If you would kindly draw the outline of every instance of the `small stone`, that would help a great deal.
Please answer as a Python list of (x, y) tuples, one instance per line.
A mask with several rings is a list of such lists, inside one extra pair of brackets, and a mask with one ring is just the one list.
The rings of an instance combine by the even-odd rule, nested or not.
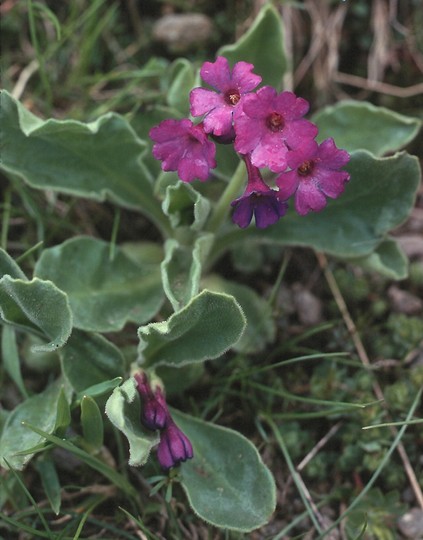
[(423, 540), (423, 510), (418, 508), (413, 508), (399, 519), (397, 523), (399, 529), (404, 536), (413, 540)]
[(170, 14), (162, 17), (153, 25), (153, 36), (155, 40), (163, 43), (167, 46), (169, 50), (175, 53), (180, 53), (188, 50), (194, 46), (209, 41), (213, 30), (213, 24), (210, 18), (203, 14), (190, 13), (184, 14)]
[(397, 312), (407, 315), (414, 315), (422, 311), (423, 307), (423, 301), (418, 297), (407, 291), (401, 289), (394, 285), (388, 289), (388, 297), (390, 301), (392, 309)]
[(294, 302), (300, 323), (305, 326), (313, 326), (322, 322), (322, 303), (317, 297), (299, 283), (295, 283), (292, 288), (294, 297)]

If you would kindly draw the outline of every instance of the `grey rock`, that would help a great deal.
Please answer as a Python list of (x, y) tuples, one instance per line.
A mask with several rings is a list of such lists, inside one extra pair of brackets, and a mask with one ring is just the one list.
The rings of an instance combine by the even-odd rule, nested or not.
[(399, 519), (397, 523), (399, 529), (404, 536), (413, 540), (423, 540), (423, 510), (418, 508), (413, 508)]
[(210, 39), (213, 29), (213, 24), (210, 18), (203, 14), (189, 13), (183, 14), (170, 14), (162, 17), (153, 25), (153, 38), (157, 41), (164, 43), (172, 52), (183, 52), (198, 44), (205, 43)]

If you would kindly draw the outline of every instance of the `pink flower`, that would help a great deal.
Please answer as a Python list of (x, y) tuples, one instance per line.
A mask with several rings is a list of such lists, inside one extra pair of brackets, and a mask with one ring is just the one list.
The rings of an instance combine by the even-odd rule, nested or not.
[(160, 438), (157, 450), (157, 457), (161, 467), (165, 470), (169, 469), (193, 457), (193, 450), (191, 442), (188, 438), (176, 425), (170, 413), (162, 388), (158, 385), (153, 389), (145, 372), (142, 371), (134, 375), (142, 403), (142, 407), (141, 420), (145, 427), (151, 430), (160, 430)]
[(191, 113), (194, 117), (206, 115), (203, 122), (205, 131), (216, 136), (226, 136), (231, 133), (233, 118), (233, 112), (241, 105), (243, 97), (246, 93), (251, 92), (261, 81), (261, 77), (252, 73), (253, 65), (246, 62), (239, 62), (234, 65), (233, 70), (230, 69), (228, 59), (219, 56), (214, 63), (205, 62), (200, 70), (201, 78), (218, 92), (202, 88), (195, 88), (190, 93)]
[(280, 174), (276, 180), (281, 196), (286, 199), (295, 194), (295, 209), (299, 215), (305, 215), (311, 211), (321, 211), (327, 204), (326, 197), (337, 198), (344, 190), (345, 183), (351, 178), (348, 172), (339, 170), (348, 163), (350, 157), (347, 151), (337, 148), (332, 138), (328, 138), (319, 145), (314, 141), (310, 141), (294, 152), (290, 152), (288, 156), (288, 165), (292, 170)]
[(194, 125), (190, 120), (186, 119), (178, 120), (171, 119), (162, 121), (159, 125), (152, 128), (149, 133), (151, 139), (155, 142), (152, 152), (155, 158), (162, 161), (162, 169), (165, 171), (177, 171), (180, 179), (186, 182), (190, 182), (197, 178), (203, 181), (207, 180), (211, 169), (216, 167), (215, 155), (216, 151), (214, 143), (209, 140), (203, 128), (202, 124)]
[(242, 105), (242, 112), (239, 108), (234, 117), (234, 123), (236, 136), (235, 141), (235, 151), (244, 154), (251, 153), (252, 164), (258, 167), (267, 167), (274, 172), (281, 172), (287, 168), (287, 155), (290, 150), (297, 149), (316, 136), (318, 131), (317, 126), (302, 117), (308, 112), (309, 104), (305, 99), (299, 98), (289, 91), (278, 94), (274, 88), (266, 86), (257, 91), (257, 93), (245, 96)]
[(237, 224), (242, 228), (246, 228), (249, 224), (254, 213), (257, 228), (265, 228), (275, 223), (286, 213), (287, 207), (286, 201), (280, 196), (279, 192), (268, 187), (262, 178), (258, 169), (251, 164), (250, 156), (243, 156), (247, 167), (248, 181), (247, 186), (243, 195), (230, 204), (235, 207), (232, 217), (233, 222)]

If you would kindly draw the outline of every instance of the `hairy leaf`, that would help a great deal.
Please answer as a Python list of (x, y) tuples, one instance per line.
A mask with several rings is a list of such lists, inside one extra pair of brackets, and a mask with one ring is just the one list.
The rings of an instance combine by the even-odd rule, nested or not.
[(68, 301), (67, 295), (51, 282), (35, 278), (31, 281), (19, 279), (13, 279), (5, 274), (0, 280), (0, 321), (37, 334), (48, 339), (48, 343), (32, 346), (33, 350), (39, 352), (55, 351), (66, 343), (71, 333), (72, 327), (72, 316)]
[(135, 262), (127, 257), (119, 248), (115, 247), (113, 260), (110, 256), (110, 244), (90, 237), (76, 237), (43, 252), (35, 268), (35, 275), (45, 279), (49, 279), (68, 294), (69, 301), (73, 315), (73, 323), (76, 328), (94, 332), (107, 332), (119, 330), (129, 321), (140, 324), (149, 320), (157, 313), (163, 301), (163, 296), (159, 264)]
[(206, 521), (218, 527), (245, 532), (251, 531), (267, 523), (275, 509), (276, 501), (275, 483), (269, 470), (263, 463), (256, 449), (249, 440), (235, 431), (202, 421), (172, 409), (172, 414), (177, 424), (190, 439), (194, 450), (194, 458), (181, 465), (181, 482), (194, 512)]
[(362, 149), (368, 150), (379, 157), (389, 152), (394, 152), (404, 147), (417, 136), (422, 124), (420, 119), (405, 116), (382, 107), (377, 107), (367, 102), (354, 101), (346, 100), (325, 108), (314, 115), (313, 120), (319, 127), (319, 141), (333, 137), (338, 147), (351, 151)]
[(205, 290), (191, 300), (189, 304), (173, 315), (166, 321), (150, 324), (139, 328), (138, 333), (140, 341), (139, 351), (147, 365), (162, 365), (181, 366), (195, 362), (201, 362), (219, 357), (239, 340), (245, 328), (245, 317), (240, 307), (233, 297), (222, 293), (215, 293)]

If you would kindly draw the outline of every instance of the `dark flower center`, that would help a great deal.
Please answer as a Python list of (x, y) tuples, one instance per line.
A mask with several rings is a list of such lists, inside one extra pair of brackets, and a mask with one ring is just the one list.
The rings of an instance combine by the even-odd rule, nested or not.
[(302, 176), (306, 176), (310, 174), (313, 168), (313, 161), (309, 160), (307, 160), (300, 165), (297, 170), (300, 175)]
[(225, 94), (224, 98), (227, 104), (234, 106), (238, 103), (241, 97), (240, 92), (236, 89), (229, 89)]
[(283, 129), (284, 125), (284, 121), (282, 115), (276, 112), (272, 112), (266, 119), (266, 123), (269, 129), (273, 132), (281, 131)]

